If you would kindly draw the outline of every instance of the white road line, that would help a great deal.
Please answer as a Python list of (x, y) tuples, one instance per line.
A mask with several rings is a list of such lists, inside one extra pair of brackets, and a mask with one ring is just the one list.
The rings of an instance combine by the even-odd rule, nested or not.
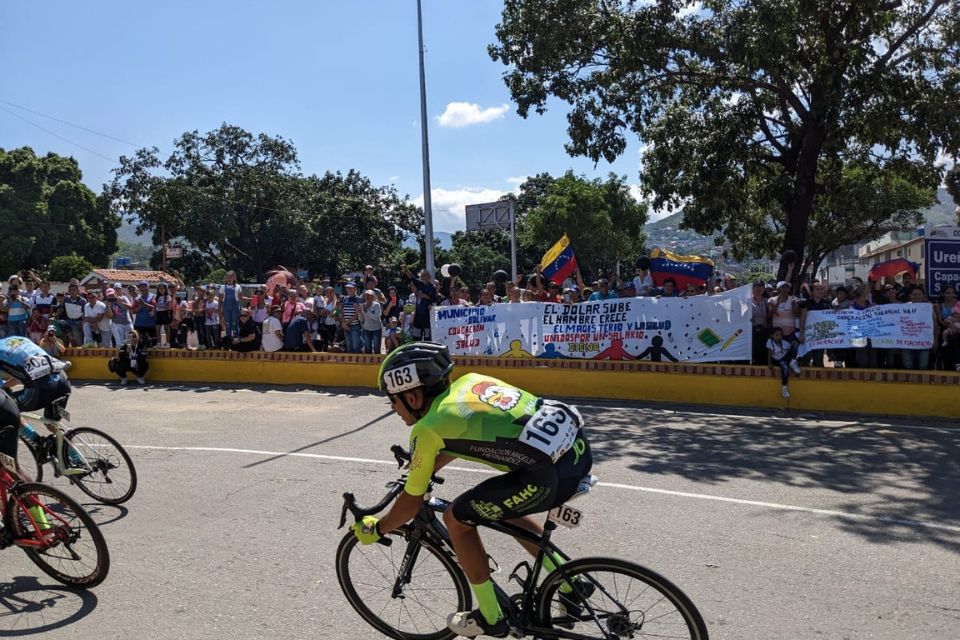
[[(960, 533), (960, 526), (956, 526), (924, 521), (870, 515), (760, 501), (732, 498), (721, 496), (670, 490), (619, 483), (599, 482), (599, 486), (687, 498), (737, 504), (844, 518), (942, 530)], [(126, 448), (133, 449), (234, 453), (283, 457), (295, 457), (333, 461), (395, 466), (395, 461), (306, 453), (210, 447), (178, 447), (143, 445), (122, 445)], [(467, 468), (451, 466), (445, 469), (463, 472), (496, 475), (498, 471), (475, 468)]]

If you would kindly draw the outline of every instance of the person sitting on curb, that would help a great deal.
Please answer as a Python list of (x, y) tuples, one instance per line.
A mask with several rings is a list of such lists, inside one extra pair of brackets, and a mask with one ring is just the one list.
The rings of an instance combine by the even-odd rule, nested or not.
[(149, 368), (149, 364), (147, 360), (148, 348), (146, 342), (142, 342), (138, 331), (130, 330), (128, 342), (120, 346), (118, 356), (108, 361), (108, 368), (120, 378), (120, 385), (126, 385), (128, 381), (127, 377), (129, 373), (133, 373), (139, 385), (145, 385), (145, 376)]

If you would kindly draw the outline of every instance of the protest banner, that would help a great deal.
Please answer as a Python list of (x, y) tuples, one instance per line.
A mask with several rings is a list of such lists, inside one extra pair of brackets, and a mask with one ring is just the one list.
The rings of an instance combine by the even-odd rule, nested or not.
[(432, 339), (446, 344), (453, 355), (478, 355), (513, 358), (679, 361), (702, 362), (750, 360), (751, 326), (750, 287), (743, 287), (723, 294), (685, 298), (625, 298), (576, 304), (548, 303), (499, 304), (473, 307), (435, 307), (432, 317)]
[(800, 349), (800, 356), (812, 350), (855, 348), (867, 346), (867, 339), (875, 348), (930, 349), (934, 344), (934, 329), (932, 305), (928, 303), (876, 305), (863, 310), (823, 311), (810, 311), (807, 316), (803, 345)]

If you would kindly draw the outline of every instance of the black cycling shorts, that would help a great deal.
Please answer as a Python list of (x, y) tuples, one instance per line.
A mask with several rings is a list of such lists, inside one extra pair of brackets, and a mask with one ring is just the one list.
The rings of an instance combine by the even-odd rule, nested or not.
[(457, 497), (453, 502), (453, 514), (458, 521), (468, 524), (475, 524), (485, 521), (507, 520), (527, 515), (545, 512), (566, 502), (575, 494), (581, 479), (589, 473), (592, 466), (592, 458), (589, 447), (581, 432), (575, 442), (575, 446), (555, 463), (549, 461), (529, 467), (508, 472), (485, 481)]
[(14, 400), (5, 391), (0, 391), (0, 452), (17, 459), (18, 437), (20, 426), (20, 413)]
[(22, 390), (14, 394), (18, 406), (20, 411), (31, 412), (43, 409), (45, 418), (55, 419), (58, 417), (53, 415), (50, 407), (54, 401), (63, 398), (68, 398), (72, 390), (69, 380), (64, 372), (58, 372), (44, 377), (36, 381), (25, 382)]

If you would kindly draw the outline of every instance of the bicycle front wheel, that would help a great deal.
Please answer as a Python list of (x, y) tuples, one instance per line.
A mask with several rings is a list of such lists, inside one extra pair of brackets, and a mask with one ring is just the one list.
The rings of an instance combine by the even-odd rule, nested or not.
[(449, 614), (471, 609), (472, 597), (468, 582), (453, 557), (429, 538), (421, 538), (415, 545), (408, 542), (409, 527), (405, 526), (387, 534), (394, 542), (389, 548), (379, 544), (361, 545), (351, 532), (344, 536), (337, 550), (336, 567), (338, 581), (349, 602), (363, 619), (383, 634), (401, 640), (447, 640), (456, 637), (447, 627), (446, 619)]
[(659, 574), (634, 563), (612, 558), (581, 558), (563, 566), (566, 577), (556, 570), (545, 579), (538, 596), (535, 615), (538, 625), (561, 631), (568, 631), (580, 638), (673, 638), (695, 640), (708, 640), (708, 632), (702, 617), (690, 599), (676, 586)]
[(15, 493), (8, 498), (5, 525), (12, 534), (14, 541), (41, 570), (65, 585), (82, 588), (92, 588), (103, 582), (109, 571), (110, 562), (108, 549), (102, 534), (93, 519), (72, 499), (58, 490), (40, 483), (26, 483), (18, 487)]
[[(78, 427), (67, 432), (66, 438), (71, 446), (77, 449), (92, 469), (87, 473), (70, 477), (81, 490), (95, 500), (105, 504), (118, 505), (130, 499), (136, 490), (137, 484), (137, 474), (131, 458), (122, 446), (111, 436), (97, 429), (86, 427)], [(71, 462), (69, 448), (64, 453), (64, 458), (69, 468)]]

